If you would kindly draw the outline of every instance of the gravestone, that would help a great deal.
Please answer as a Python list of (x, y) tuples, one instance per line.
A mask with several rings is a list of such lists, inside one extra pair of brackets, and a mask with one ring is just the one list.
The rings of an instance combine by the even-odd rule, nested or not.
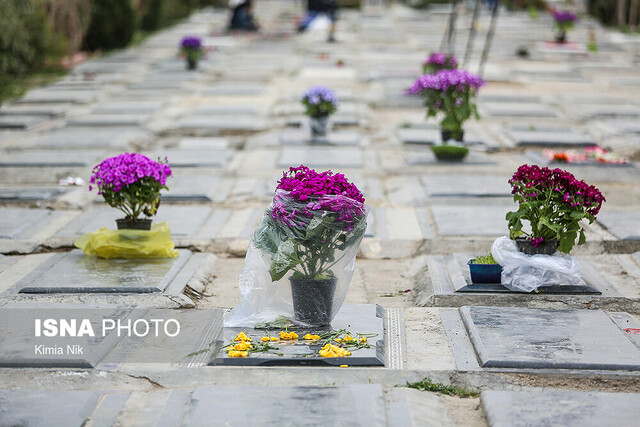
[(625, 240), (640, 240), (640, 216), (637, 211), (615, 211), (603, 210), (598, 214), (597, 221), (610, 231), (613, 234), (620, 239)]
[(508, 182), (509, 177), (504, 175), (488, 175), (484, 174), (481, 176), (456, 174), (458, 175), (424, 175), (420, 178), (428, 197), (511, 197), (511, 188)]
[(534, 118), (557, 117), (556, 113), (548, 107), (542, 104), (536, 103), (502, 103), (486, 102), (480, 106), (481, 111), (485, 112), (487, 116), (496, 117), (536, 117)]
[(401, 141), (406, 144), (425, 144), (432, 145), (442, 141), (440, 130), (436, 128), (430, 129), (407, 127), (405, 128), (399, 128), (397, 131), (398, 136)]
[(223, 115), (217, 116), (195, 115), (180, 119), (177, 123), (177, 128), (181, 130), (198, 130), (221, 131), (231, 131), (254, 132), (264, 130), (269, 124), (266, 118), (249, 115)]
[(640, 350), (626, 337), (624, 332), (601, 310), (564, 310), (503, 307), (472, 307), (460, 307), (460, 313), (482, 367), (487, 368), (577, 369), (612, 370), (640, 370)]
[[(236, 327), (224, 327), (216, 341), (214, 357), (208, 365), (243, 366), (318, 365), (338, 366), (345, 364), (352, 366), (384, 366), (385, 362), (384, 357), (385, 341), (383, 316), (385, 310), (381, 307), (373, 304), (361, 305), (349, 305), (343, 305), (331, 323), (331, 327), (302, 327), (293, 329), (299, 336), (298, 340), (286, 341), (282, 340), (271, 343), (279, 349), (267, 352), (253, 353), (249, 357), (241, 358), (229, 357), (224, 346), (232, 342), (238, 333), (245, 332), (256, 343), (261, 343), (261, 337), (268, 336), (276, 336), (281, 329), (271, 330)], [(350, 331), (355, 339), (355, 333), (366, 334), (373, 334), (368, 339), (369, 348), (363, 348), (351, 351), (351, 356), (341, 357), (322, 357), (317, 353), (325, 343), (306, 341), (302, 340), (303, 336), (308, 333), (320, 335), (332, 331), (337, 331), (343, 329)]]
[(17, 151), (10, 152), (3, 154), (0, 160), (0, 167), (79, 167), (92, 166), (100, 161), (104, 157), (104, 151), (101, 149), (91, 150), (87, 149), (69, 150), (56, 150), (43, 149), (39, 150)]
[(636, 423), (640, 414), (640, 394), (546, 389), (544, 390), (508, 391), (489, 390), (482, 393), (481, 399), (489, 424), (494, 427), (522, 427), (534, 425), (544, 426), (561, 425), (578, 425), (586, 427), (594, 427), (607, 425), (616, 426), (630, 426)]
[(604, 121), (607, 125), (616, 131), (620, 133), (631, 134), (640, 134), (640, 121), (631, 119), (613, 119)]
[(30, 130), (47, 123), (51, 122), (51, 118), (47, 116), (37, 115), (38, 116), (26, 115), (5, 115), (0, 112), (0, 129), (19, 130)]
[(430, 208), (435, 222), (438, 236), (500, 236), (508, 233), (507, 223), (505, 219), (506, 213), (512, 210), (516, 210), (516, 205), (494, 205), (488, 206), (480, 200), (477, 204), (471, 205), (435, 205)]
[(605, 104), (604, 105), (598, 104), (586, 105), (582, 104), (576, 105), (572, 105), (568, 112), (579, 117), (584, 120), (595, 119), (620, 118), (634, 119), (640, 118), (640, 107), (630, 104)]
[(507, 131), (507, 135), (519, 146), (531, 146), (584, 147), (597, 145), (597, 141), (583, 133), (570, 130), (566, 131), (542, 130), (530, 130), (514, 129)]
[(182, 147), (178, 149), (162, 149), (146, 155), (152, 159), (162, 159), (167, 158), (171, 167), (186, 167), (209, 168), (220, 168), (225, 166), (229, 161), (232, 155), (232, 151), (228, 150), (202, 149), (185, 149)]
[(306, 145), (323, 144), (341, 146), (356, 146), (360, 144), (363, 139), (359, 132), (339, 131), (332, 131), (327, 133), (326, 137), (315, 140), (312, 140), (309, 128), (305, 131), (285, 131), (280, 135), (280, 142), (284, 145)]
[(259, 83), (235, 82), (227, 81), (227, 82), (215, 84), (201, 92), (203, 96), (258, 96), (263, 94), (265, 90), (264, 84)]
[(179, 250), (178, 258), (116, 259), (103, 259), (92, 256), (85, 256), (81, 250), (77, 249), (66, 253), (56, 253), (13, 286), (19, 293), (143, 293), (162, 292), (171, 285), (173, 281), (183, 268), (191, 256), (191, 252), (187, 250)]
[(165, 103), (150, 101), (113, 101), (111, 102), (106, 102), (100, 103), (97, 107), (92, 110), (92, 113), (98, 115), (150, 115), (165, 107)]
[(88, 104), (97, 100), (99, 94), (93, 90), (62, 90), (40, 89), (36, 89), (28, 92), (18, 103), (41, 104)]
[(364, 167), (364, 159), (362, 151), (357, 148), (348, 148), (300, 147), (287, 147), (282, 150), (278, 163), (278, 167), (288, 167), (303, 164), (310, 167), (317, 167), (358, 168)]
[(220, 137), (194, 137), (190, 138), (186, 137), (182, 138), (178, 141), (178, 148), (188, 150), (202, 150), (206, 149), (215, 150), (225, 150), (229, 148), (230, 142), (228, 138)]
[(33, 209), (6, 207), (0, 208), (0, 218), (3, 218), (0, 222), (0, 239), (27, 239), (45, 228), (54, 221), (64, 215), (64, 213), (45, 209)]
[(193, 393), (191, 399), (193, 405), (184, 422), (185, 426), (191, 426), (211, 424), (218, 425), (233, 425), (238, 422), (239, 413), (243, 418), (255, 420), (274, 426), (294, 424), (298, 426), (339, 425), (350, 425), (364, 427), (382, 427), (386, 425), (385, 402), (382, 386), (376, 385), (353, 385), (334, 387), (303, 386), (293, 387), (284, 386), (260, 387), (227, 386), (223, 387), (197, 388)]
[(83, 116), (78, 116), (67, 120), (67, 126), (74, 126), (99, 127), (108, 127), (112, 126), (116, 127), (139, 126), (147, 122), (150, 118), (150, 114), (100, 114), (96, 113)]
[(496, 164), (487, 154), (480, 152), (470, 150), (469, 154), (461, 161), (456, 161), (438, 160), (430, 149), (427, 151), (419, 151), (405, 152), (404, 155), (405, 161), (409, 166), (418, 165), (436, 165), (448, 167), (453, 167), (461, 165), (494, 165)]
[(21, 139), (19, 147), (24, 148), (25, 146), (46, 149), (52, 148), (56, 149), (83, 148), (103, 148), (107, 146), (113, 148), (123, 148), (128, 147), (134, 142), (141, 140), (145, 137), (145, 133), (135, 128), (122, 128), (110, 127), (97, 129), (94, 127), (83, 128), (77, 127), (70, 127), (41, 134), (32, 138), (25, 138)]
[(29, 426), (36, 427), (59, 426), (65, 425), (70, 426), (81, 426), (91, 416), (103, 393), (99, 391), (71, 391), (63, 390), (49, 391), (27, 390), (1, 390), (0, 395), (0, 412), (4, 424), (8, 426)]
[(180, 175), (171, 180), (170, 191), (163, 194), (160, 199), (170, 202), (183, 202), (187, 201), (192, 202), (223, 202), (230, 189), (225, 187), (220, 178), (214, 176), (204, 175)]
[(8, 105), (3, 105), (0, 109), (0, 116), (33, 116), (56, 117), (62, 116), (74, 106), (70, 105), (50, 105), (32, 104), (34, 105), (26, 104), (10, 104)]
[(192, 110), (191, 114), (198, 116), (215, 116), (238, 115), (244, 116), (259, 115), (264, 113), (265, 108), (255, 104), (205, 104), (199, 106)]
[[(162, 205), (158, 212), (157, 216), (153, 217), (153, 222), (161, 222), (166, 221), (171, 229), (171, 234), (178, 237), (195, 236), (211, 214), (211, 208), (206, 206), (181, 206), (183, 205), (172, 206)], [(75, 238), (87, 232), (92, 232), (104, 227), (111, 229), (115, 229), (116, 225), (114, 220), (123, 217), (123, 213), (106, 205), (93, 207), (85, 211), (71, 223), (56, 233), (56, 237)]]
[(0, 201), (7, 202), (22, 202), (45, 201), (50, 201), (55, 199), (69, 191), (69, 188), (49, 187), (34, 188), (32, 187), (11, 187), (9, 188), (5, 187), (0, 189)]

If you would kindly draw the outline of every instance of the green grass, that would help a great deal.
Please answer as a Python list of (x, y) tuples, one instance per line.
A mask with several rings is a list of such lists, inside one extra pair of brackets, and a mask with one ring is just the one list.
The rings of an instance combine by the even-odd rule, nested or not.
[(21, 97), (30, 89), (35, 87), (49, 84), (54, 82), (67, 74), (67, 70), (57, 66), (47, 66), (36, 72), (24, 76), (12, 77), (7, 76), (0, 78), (0, 105), (7, 101), (13, 100)]
[(456, 396), (465, 398), (470, 397), (478, 397), (480, 393), (474, 390), (469, 390), (459, 386), (452, 386), (439, 383), (433, 383), (428, 377), (420, 381), (411, 383), (407, 383), (404, 387), (416, 389), (422, 391), (429, 391), (452, 396)]
[(476, 256), (473, 260), (473, 264), (497, 264), (497, 263), (490, 252), (489, 254)]

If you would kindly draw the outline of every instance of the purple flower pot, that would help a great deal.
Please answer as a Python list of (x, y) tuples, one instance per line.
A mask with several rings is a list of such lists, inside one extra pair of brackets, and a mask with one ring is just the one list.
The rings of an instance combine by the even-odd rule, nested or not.
[(472, 283), (501, 283), (501, 279), (502, 267), (498, 264), (474, 264), (472, 259), (468, 263)]
[(559, 245), (559, 239), (553, 239), (545, 240), (539, 244), (536, 248), (532, 244), (528, 239), (519, 237), (515, 239), (517, 250), (528, 255), (534, 255), (538, 254), (553, 255), (556, 251)]
[(289, 277), (291, 286), (295, 319), (309, 325), (316, 326), (324, 326), (329, 325), (332, 318), (332, 312), (337, 278), (333, 277), (328, 279), (315, 279), (297, 278)]

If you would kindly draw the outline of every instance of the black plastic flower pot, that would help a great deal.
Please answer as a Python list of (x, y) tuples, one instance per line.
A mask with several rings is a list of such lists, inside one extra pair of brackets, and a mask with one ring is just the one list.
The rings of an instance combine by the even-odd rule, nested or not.
[(315, 279), (297, 278), (289, 277), (291, 286), (295, 319), (311, 326), (324, 326), (329, 325), (332, 318), (332, 311), (337, 278), (333, 277), (328, 279)]
[(459, 132), (454, 134), (453, 132), (449, 130), (441, 129), (441, 135), (442, 141), (443, 143), (452, 139), (459, 142), (463, 142), (464, 140), (464, 129)]
[(557, 32), (555, 38), (555, 42), (559, 44), (563, 44), (567, 42), (566, 32), (562, 31), (558, 31), (560, 32)]
[(187, 59), (187, 70), (196, 70), (198, 65), (198, 61), (197, 60)]
[(538, 246), (534, 246), (529, 239), (519, 237), (515, 239), (517, 250), (527, 255), (534, 255), (538, 254), (553, 255), (556, 251), (559, 245), (559, 239), (553, 239), (545, 240), (538, 244)]
[(150, 230), (152, 222), (152, 219), (138, 219), (137, 221), (131, 222), (126, 219), (122, 218), (116, 220), (117, 228), (119, 230), (125, 229), (140, 230)]
[(498, 264), (474, 264), (472, 259), (468, 263), (472, 283), (501, 283), (501, 279), (502, 267)]

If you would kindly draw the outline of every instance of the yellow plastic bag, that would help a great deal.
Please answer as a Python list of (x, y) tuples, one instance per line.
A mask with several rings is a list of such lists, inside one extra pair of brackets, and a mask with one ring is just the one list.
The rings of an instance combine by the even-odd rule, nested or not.
[(172, 240), (169, 225), (165, 222), (153, 224), (150, 230), (111, 230), (103, 227), (94, 232), (85, 233), (75, 241), (74, 245), (82, 250), (86, 255), (95, 255), (101, 258), (171, 258), (176, 257), (178, 253)]

